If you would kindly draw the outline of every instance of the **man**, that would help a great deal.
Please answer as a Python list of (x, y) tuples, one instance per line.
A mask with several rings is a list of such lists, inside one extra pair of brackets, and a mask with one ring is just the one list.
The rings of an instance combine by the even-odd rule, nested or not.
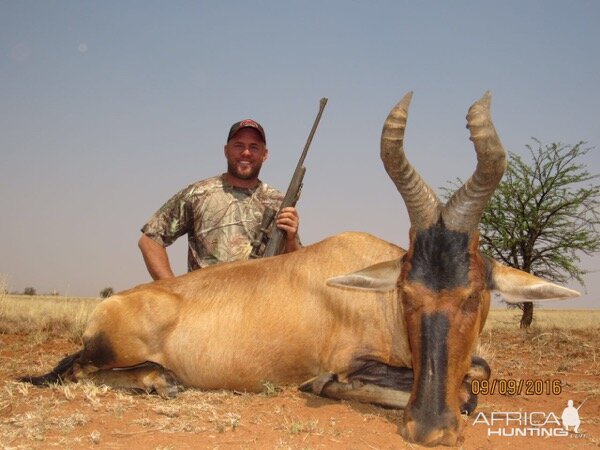
[[(188, 272), (214, 264), (248, 258), (252, 248), (252, 242), (257, 237), (265, 208), (279, 209), (283, 196), (280, 192), (268, 186), (258, 178), (262, 164), (268, 157), (265, 133), (261, 125), (250, 119), (235, 123), (231, 128), (224, 150), (227, 161), (227, 173), (197, 182), (185, 188), (168, 200), (141, 229), (143, 234), (138, 243), (148, 270), (154, 280), (170, 278), (175, 276), (171, 268), (166, 248), (184, 234), (188, 234)], [(286, 233), (285, 252), (294, 251), (301, 247), (298, 237), (299, 217), (295, 208), (283, 208), (276, 220), (276, 226)]]

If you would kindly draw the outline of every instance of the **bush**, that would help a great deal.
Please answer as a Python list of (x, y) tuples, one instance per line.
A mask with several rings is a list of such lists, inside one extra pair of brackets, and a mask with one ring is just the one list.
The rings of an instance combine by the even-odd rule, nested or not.
[(103, 298), (107, 298), (113, 295), (114, 293), (114, 289), (111, 287), (106, 287), (100, 291), (100, 297)]
[(26, 287), (23, 292), (23, 295), (34, 296), (36, 295), (36, 289), (33, 287)]

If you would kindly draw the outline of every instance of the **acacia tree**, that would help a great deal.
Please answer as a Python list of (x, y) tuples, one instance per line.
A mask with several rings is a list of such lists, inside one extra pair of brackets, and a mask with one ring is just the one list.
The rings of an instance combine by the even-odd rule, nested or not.
[[(594, 183), (598, 176), (589, 173), (580, 158), (593, 148), (586, 148), (584, 141), (574, 145), (555, 143), (544, 145), (534, 138), (535, 146), (527, 145), (532, 161), (527, 163), (515, 153), (509, 153), (507, 172), (484, 212), (480, 223), (481, 247), (483, 252), (505, 264), (553, 281), (561, 283), (574, 279), (584, 286), (583, 276), (588, 272), (580, 267), (580, 254), (591, 255), (600, 250), (599, 218), (600, 186)], [(518, 305), (523, 312), (520, 324), (521, 328), (529, 328), (533, 319), (533, 302), (526, 302)]]

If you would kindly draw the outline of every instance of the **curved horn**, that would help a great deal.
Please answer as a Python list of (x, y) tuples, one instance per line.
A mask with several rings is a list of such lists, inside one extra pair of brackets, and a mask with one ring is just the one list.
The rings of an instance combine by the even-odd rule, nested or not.
[(503, 176), (506, 166), (506, 154), (494, 127), (490, 113), (491, 95), (488, 90), (485, 95), (471, 106), (467, 115), (467, 127), (470, 132), (470, 139), (474, 144), (478, 161), (475, 172), (471, 177), (449, 200), (443, 210), (442, 216), (446, 226), (450, 229), (457, 231), (471, 231), (477, 229), (479, 223), (485, 207)]
[(436, 222), (439, 216), (440, 203), (436, 195), (407, 160), (404, 152), (403, 143), (409, 105), (412, 98), (412, 92), (408, 92), (402, 99), (390, 112), (384, 124), (381, 139), (381, 156), (385, 169), (404, 199), (410, 219), (412, 227), (418, 230), (425, 228)]

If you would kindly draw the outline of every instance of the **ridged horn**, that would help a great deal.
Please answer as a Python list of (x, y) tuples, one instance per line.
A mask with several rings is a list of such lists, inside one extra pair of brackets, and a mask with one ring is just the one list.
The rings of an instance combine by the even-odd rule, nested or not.
[(438, 198), (431, 188), (423, 180), (406, 158), (403, 145), (404, 135), (410, 102), (412, 98), (412, 92), (408, 92), (392, 109), (384, 123), (381, 139), (381, 158), (389, 176), (404, 199), (411, 223), (411, 227), (417, 230), (426, 228), (437, 222), (440, 212), (440, 203)]
[(467, 115), (467, 127), (470, 132), (470, 139), (474, 144), (478, 162), (476, 169), (471, 177), (447, 202), (442, 212), (442, 217), (447, 228), (457, 231), (471, 231), (477, 228), (486, 205), (493, 194), (503, 175), (506, 168), (506, 154), (492, 122), (490, 111), (491, 99), (491, 94), (488, 90), (485, 95), (471, 106)]

